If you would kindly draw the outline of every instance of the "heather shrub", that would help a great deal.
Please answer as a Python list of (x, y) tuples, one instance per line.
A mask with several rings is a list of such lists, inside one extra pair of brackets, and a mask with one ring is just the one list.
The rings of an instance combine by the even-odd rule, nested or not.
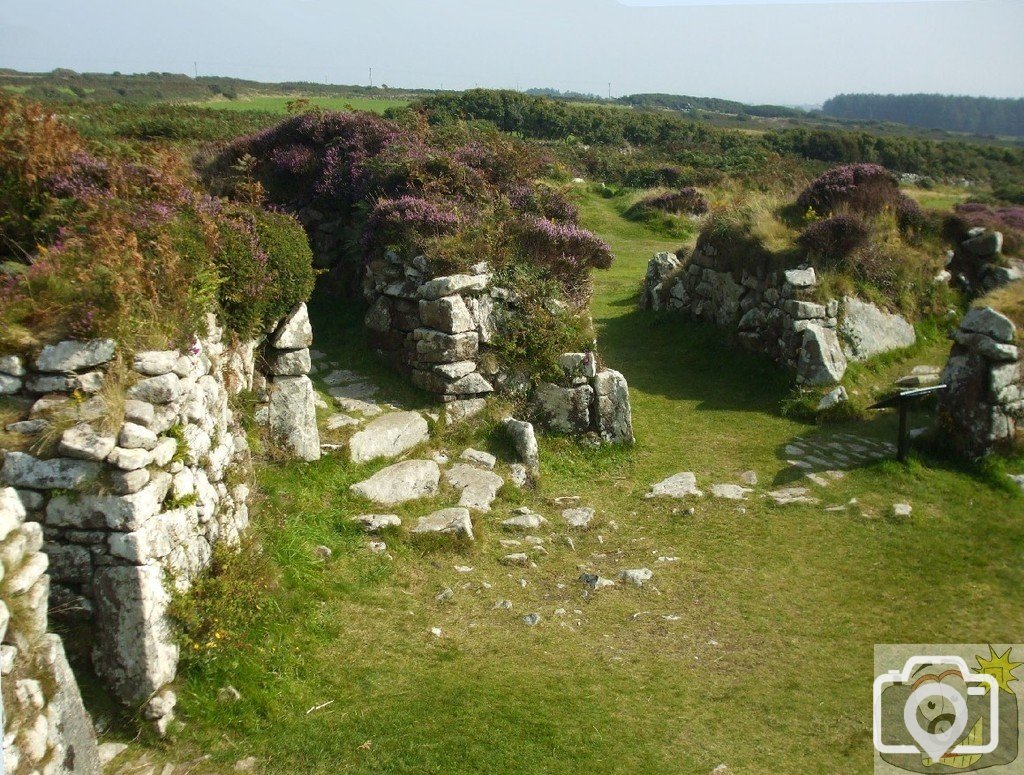
[(498, 132), (459, 124), (432, 129), (423, 122), (406, 120), (405, 125), (368, 113), (325, 113), (298, 115), (259, 133), (235, 140), (206, 169), (207, 181), (216, 190), (237, 193), (239, 184), (251, 177), (263, 187), (272, 203), (295, 211), (315, 228), (322, 219), (309, 217), (310, 208), (348, 235), (348, 250), (332, 259), (355, 265), (393, 251), (405, 256), (426, 255), (437, 271), (457, 271), (483, 259), (497, 269), (520, 262), (536, 267), (543, 278), (557, 280), (563, 296), (582, 305), (589, 288), (589, 270), (609, 266), (613, 258), (607, 244), (577, 225), (578, 211), (558, 188), (535, 182), (550, 161), (539, 151)]
[(797, 204), (803, 210), (811, 209), (820, 216), (829, 216), (841, 209), (871, 215), (895, 208), (904, 197), (900, 191), (895, 176), (879, 164), (848, 164), (832, 168), (811, 182), (798, 197)]
[(967, 239), (969, 230), (978, 227), (1000, 231), (1003, 235), (1003, 254), (1018, 256), (1024, 255), (1024, 207), (1016, 206), (998, 207), (976, 202), (967, 202), (955, 206), (953, 213), (946, 217), (943, 223), (942, 235), (955, 244)]
[(813, 222), (800, 234), (797, 241), (803, 248), (823, 265), (839, 265), (852, 252), (866, 243), (870, 237), (870, 228), (860, 217), (853, 215), (837, 215), (832, 217)]
[(706, 213), (709, 208), (708, 203), (704, 196), (691, 186), (682, 189), (649, 196), (636, 203), (631, 209), (638, 211), (647, 211), (654, 210), (677, 215), (698, 215)]
[(206, 312), (222, 308), (230, 329), (248, 336), (307, 295), (312, 278), (308, 252), (297, 251), (295, 237), (304, 242), (303, 232), (290, 216), (265, 214), (252, 202), (227, 207), (195, 188), (181, 159), (169, 153), (147, 153), (140, 162), (92, 153), (77, 134), (33, 105), (0, 97), (1, 197), (14, 203), (0, 221), (0, 260), (5, 260), (0, 281), (0, 345), (23, 350), (62, 337), (115, 336), (130, 346), (188, 346), (194, 333), (204, 331)]

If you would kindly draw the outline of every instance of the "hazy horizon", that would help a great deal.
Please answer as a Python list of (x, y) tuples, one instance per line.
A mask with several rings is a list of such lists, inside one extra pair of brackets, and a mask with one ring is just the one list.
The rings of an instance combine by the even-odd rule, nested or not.
[(10, 0), (0, 12), (0, 67), (39, 72), (61, 67), (83, 72), (168, 72), (239, 77), (264, 82), (287, 81), (352, 84), (373, 84), (409, 88), (548, 88), (608, 95), (656, 92), (725, 98), (750, 103), (814, 105), (840, 93), (935, 93), (1024, 98), (1024, 51), (1016, 40), (1024, 26), (1024, 4), (1018, 0), (847, 0), (791, 0), (787, 4), (758, 0), (534, 0), (480, 2), (476, 0), (380, 0), (370, 7), (326, 0), (189, 0), (153, 7), (108, 0), (87, 4), (61, 0)]

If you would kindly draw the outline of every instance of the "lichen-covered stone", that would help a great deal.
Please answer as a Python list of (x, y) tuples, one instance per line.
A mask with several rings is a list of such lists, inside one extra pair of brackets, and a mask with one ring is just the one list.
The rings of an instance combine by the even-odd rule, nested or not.
[(116, 342), (110, 338), (85, 341), (67, 340), (54, 345), (46, 345), (36, 360), (36, 369), (41, 372), (57, 372), (62, 373), (79, 371), (107, 363), (112, 359), (116, 348)]

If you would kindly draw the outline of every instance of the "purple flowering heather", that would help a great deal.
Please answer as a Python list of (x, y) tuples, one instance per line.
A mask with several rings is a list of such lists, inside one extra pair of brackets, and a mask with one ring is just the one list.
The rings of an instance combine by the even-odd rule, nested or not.
[(463, 221), (460, 213), (449, 203), (428, 200), (417, 196), (406, 195), (395, 199), (381, 198), (375, 205), (370, 214), (361, 241), (364, 247), (383, 246), (404, 238), (415, 243), (413, 247), (420, 248), (425, 237), (437, 236), (454, 230)]
[(856, 211), (866, 213), (877, 213), (890, 206), (895, 206), (901, 196), (896, 178), (882, 166), (877, 164), (848, 164), (832, 168), (813, 181), (799, 196), (797, 203), (801, 209), (813, 208), (819, 215), (830, 215), (839, 207), (844, 205)]
[(559, 223), (543, 217), (529, 216), (523, 219), (523, 239), (528, 249), (549, 260), (560, 259), (581, 268), (586, 267), (609, 268), (613, 260), (610, 246), (595, 234), (575, 224)]

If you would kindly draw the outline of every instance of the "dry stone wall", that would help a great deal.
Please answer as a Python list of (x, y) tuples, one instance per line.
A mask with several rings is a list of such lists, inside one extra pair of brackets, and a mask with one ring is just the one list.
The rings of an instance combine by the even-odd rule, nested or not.
[(851, 297), (819, 303), (813, 299), (819, 280), (813, 267), (780, 270), (768, 269), (735, 271), (721, 260), (714, 245), (699, 243), (687, 264), (671, 253), (658, 253), (648, 264), (642, 305), (647, 308), (677, 311), (690, 319), (710, 323), (734, 332), (739, 342), (752, 351), (766, 354), (778, 364), (795, 372), (798, 383), (810, 386), (830, 386), (840, 383), (850, 360), (863, 360), (882, 352), (911, 345), (916, 339), (913, 327), (900, 316), (884, 312), (872, 304)]
[[(92, 633), (92, 662), (97, 673), (124, 703), (140, 709), (162, 734), (173, 717), (175, 696), (167, 686), (175, 678), (179, 653), (166, 615), (172, 587), (184, 592), (209, 563), (216, 544), (234, 545), (248, 524), (249, 447), (228, 400), (241, 390), (262, 390), (264, 419), (286, 450), (305, 460), (320, 456), (312, 386), (307, 376), (311, 332), (303, 304), (260, 341), (230, 345), (211, 315), (208, 334), (186, 350), (138, 352), (117, 366), (115, 341), (66, 342), (46, 347), (31, 362), (11, 355), (0, 360), (0, 371), (13, 380), (28, 417), (6, 428), (37, 442), (48, 435), (56, 444), (50, 455), (21, 450), (4, 450), (0, 482), (13, 488), (30, 519), (41, 523), (53, 581), (50, 595), (54, 608)], [(102, 390), (120, 368), (127, 370), (126, 391)]]
[(487, 263), (478, 263), (468, 273), (430, 278), (427, 259), (421, 255), (407, 262), (392, 252), (368, 265), (363, 284), (364, 296), (371, 305), (364, 322), (371, 332), (373, 345), (395, 367), (409, 374), (414, 384), (448, 402), (477, 399), (493, 392), (498, 370), (497, 360), (490, 348), (497, 331), (496, 299), (505, 297), (502, 289), (492, 288)]
[(975, 458), (1008, 448), (1016, 440), (1019, 426), (1024, 425), (1024, 377), (1015, 324), (1005, 316), (990, 307), (970, 309), (953, 336), (954, 344), (941, 380), (948, 385), (939, 402), (939, 427), (946, 439), (963, 454)]
[(26, 773), (80, 773), (94, 775), (100, 771), (96, 738), (91, 720), (85, 709), (60, 638), (48, 631), (48, 557), (43, 551), (43, 528), (39, 523), (26, 521), (26, 512), (17, 491), (0, 487), (0, 565), (2, 569), (0, 592), (0, 681), (2, 685), (3, 742), (2, 771), (11, 775)]

